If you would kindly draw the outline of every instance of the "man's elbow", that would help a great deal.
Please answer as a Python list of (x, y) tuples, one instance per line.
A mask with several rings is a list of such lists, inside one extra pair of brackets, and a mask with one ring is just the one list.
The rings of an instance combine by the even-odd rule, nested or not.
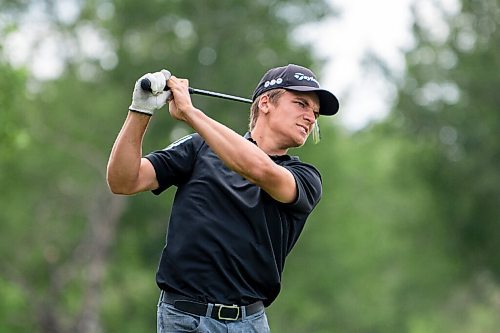
[(127, 184), (126, 182), (118, 180), (114, 177), (113, 176), (108, 174), (107, 177), (107, 181), (108, 187), (113, 194), (122, 195), (129, 195), (134, 194), (133, 187)]
[(113, 194), (122, 195), (129, 195), (130, 193), (124, 187), (113, 184), (113, 182), (109, 182), (108, 180), (108, 187)]
[(120, 195), (128, 195), (132, 194), (131, 192), (126, 190), (126, 189), (118, 187), (115, 187), (109, 184), (108, 183), (108, 187), (113, 194)]

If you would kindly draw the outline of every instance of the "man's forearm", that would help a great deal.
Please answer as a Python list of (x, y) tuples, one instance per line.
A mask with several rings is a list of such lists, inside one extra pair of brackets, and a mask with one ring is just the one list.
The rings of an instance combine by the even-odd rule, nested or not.
[(207, 116), (199, 109), (194, 112), (190, 112), (186, 122), (198, 133), (202, 136), (211, 148), (224, 162), (230, 168), (246, 177), (252, 178), (252, 168), (263, 161), (268, 161), (269, 157), (265, 153), (252, 143), (242, 137), (231, 129)]
[(107, 170), (107, 178), (108, 184), (111, 190), (116, 193), (122, 193), (136, 181), (139, 175), (140, 166), (142, 154), (142, 141), (150, 119), (149, 116), (134, 112), (129, 112), (120, 132), (113, 146), (108, 163)]

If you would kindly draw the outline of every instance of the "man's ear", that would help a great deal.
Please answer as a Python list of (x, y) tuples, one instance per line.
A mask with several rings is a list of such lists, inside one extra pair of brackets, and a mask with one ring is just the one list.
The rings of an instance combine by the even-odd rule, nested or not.
[(260, 97), (258, 106), (260, 111), (267, 114), (269, 111), (269, 104), (270, 106), (269, 96), (266, 94), (265, 94)]

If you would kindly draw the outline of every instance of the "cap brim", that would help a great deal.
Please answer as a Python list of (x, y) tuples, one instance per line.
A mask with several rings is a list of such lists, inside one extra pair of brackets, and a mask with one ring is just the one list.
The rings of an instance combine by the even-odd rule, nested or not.
[(319, 98), (320, 104), (320, 109), (319, 111), (320, 115), (324, 115), (329, 116), (334, 115), (338, 112), (339, 108), (339, 102), (334, 94), (326, 90), (319, 88), (307, 86), (290, 86), (288, 87), (283, 87), (283, 89), (295, 91), (306, 92), (316, 92)]

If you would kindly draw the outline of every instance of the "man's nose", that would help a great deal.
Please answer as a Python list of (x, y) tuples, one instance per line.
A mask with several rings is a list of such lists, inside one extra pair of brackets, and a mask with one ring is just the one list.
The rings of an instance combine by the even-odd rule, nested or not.
[(310, 124), (311, 122), (311, 124), (315, 122), (315, 116), (313, 111), (311, 110), (309, 110), (304, 113), (304, 119), (307, 120)]

